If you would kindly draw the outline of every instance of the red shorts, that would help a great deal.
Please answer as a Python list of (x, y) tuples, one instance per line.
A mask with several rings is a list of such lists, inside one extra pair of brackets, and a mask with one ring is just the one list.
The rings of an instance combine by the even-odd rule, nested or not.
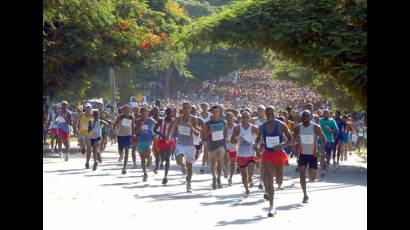
[(136, 135), (132, 135), (131, 139), (131, 143), (132, 145), (136, 145), (137, 143), (138, 138), (137, 137)]
[(232, 151), (226, 150), (226, 151), (229, 155), (230, 158), (233, 159), (237, 157), (237, 151)]
[(257, 160), (257, 157), (256, 156), (248, 157), (239, 157), (238, 155), (237, 159), (237, 163), (240, 168), (247, 167), (249, 163), (253, 161), (255, 164)]
[(279, 166), (285, 165), (288, 161), (288, 157), (286, 153), (283, 150), (275, 152), (270, 152), (266, 150), (264, 150), (262, 157), (262, 161), (266, 161), (274, 165)]
[(59, 136), (60, 136), (62, 141), (68, 141), (69, 139), (69, 133), (64, 131), (65, 130), (59, 129), (58, 128), (58, 132), (57, 132)]
[(176, 146), (174, 139), (171, 139), (170, 142), (167, 143), (165, 140), (159, 139), (157, 145), (157, 147), (159, 151), (163, 151), (167, 149), (172, 148)]
[(50, 134), (55, 135), (59, 134), (58, 133), (58, 129), (54, 128), (53, 127), (50, 131)]

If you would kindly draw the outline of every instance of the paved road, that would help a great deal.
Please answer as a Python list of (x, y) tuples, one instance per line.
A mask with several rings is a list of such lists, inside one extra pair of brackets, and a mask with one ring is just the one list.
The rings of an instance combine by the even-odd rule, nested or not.
[(162, 186), (163, 170), (156, 175), (151, 171), (147, 182), (142, 182), (142, 169), (129, 169), (127, 175), (121, 175), (121, 164), (117, 161), (116, 144), (103, 152), (103, 162), (96, 171), (84, 169), (85, 158), (80, 154), (73, 154), (68, 162), (56, 157), (43, 156), (43, 223), (45, 230), (82, 229), (137, 229), (142, 227), (146, 229), (211, 229), (223, 226), (227, 229), (259, 229), (263, 227), (271, 229), (279, 225), (281, 229), (295, 229), (299, 228), (310, 229), (318, 228), (341, 229), (367, 229), (367, 166), (356, 161), (356, 155), (351, 155), (347, 162), (342, 162), (339, 170), (332, 172), (324, 179), (308, 185), (309, 204), (301, 204), (303, 194), (300, 187), (298, 175), (294, 170), (296, 159), (292, 159), (285, 172), (284, 189), (275, 193), (275, 204), (278, 214), (272, 218), (267, 217), (268, 202), (263, 199), (263, 191), (256, 187), (252, 188), (250, 198), (242, 199), (244, 190), (239, 173), (233, 176), (233, 186), (227, 187), (227, 180), (223, 178), (224, 189), (211, 190), (211, 174), (199, 174), (199, 162), (195, 164), (191, 194), (185, 191), (184, 177), (172, 160), (168, 186)]

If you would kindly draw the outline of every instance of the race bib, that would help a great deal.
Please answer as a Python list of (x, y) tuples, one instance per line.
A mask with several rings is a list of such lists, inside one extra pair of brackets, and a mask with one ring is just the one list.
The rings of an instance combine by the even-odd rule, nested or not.
[(359, 137), (363, 137), (365, 135), (362, 133), (358, 133)]
[(132, 120), (124, 118), (123, 120), (122, 118), (122, 122), (121, 125), (127, 127), (131, 127), (132, 121)]
[(147, 131), (148, 129), (148, 125), (144, 124), (146, 125), (142, 125), (141, 128), (143, 130)]
[(367, 139), (367, 133), (364, 133), (364, 139)]
[(62, 116), (58, 116), (57, 119), (58, 122), (61, 123), (65, 122), (65, 120)]
[(190, 136), (190, 133), (191, 129), (190, 128), (186, 126), (180, 125), (178, 130), (181, 135)]
[(273, 148), (275, 146), (280, 144), (279, 141), (280, 143), (279, 138), (279, 136), (267, 136), (266, 139), (266, 147), (269, 148)]
[(300, 135), (301, 139), (301, 143), (304, 144), (313, 144), (314, 140), (313, 142), (313, 135)]
[(232, 134), (229, 135), (228, 133), (227, 138), (227, 142), (231, 143), (229, 142), (231, 142)]
[(223, 139), (223, 130), (218, 130), (220, 131), (213, 131), (212, 134), (212, 141), (218, 141)]
[(88, 130), (88, 125), (89, 124), (85, 123), (83, 125), (82, 123), (81, 129), (84, 130)]

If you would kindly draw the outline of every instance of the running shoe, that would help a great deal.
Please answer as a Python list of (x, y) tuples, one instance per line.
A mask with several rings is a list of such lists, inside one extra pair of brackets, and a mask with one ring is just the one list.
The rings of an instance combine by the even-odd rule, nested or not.
[(274, 206), (270, 206), (268, 209), (268, 217), (273, 217), (276, 213), (276, 208)]
[(98, 164), (96, 161), (93, 165), (93, 170), (94, 172), (97, 168)]
[(264, 194), (264, 199), (268, 201), (269, 199), (269, 197), (267, 193)]
[(64, 155), (64, 160), (67, 161), (69, 160), (69, 154), (67, 153), (65, 154)]
[(228, 178), (228, 186), (232, 186), (232, 178)]
[(164, 177), (162, 183), (164, 185), (166, 185), (168, 181), (166, 177)]
[(248, 198), (250, 193), (249, 191), (246, 191), (243, 197), (244, 198)]
[(200, 169), (200, 173), (202, 173), (203, 175), (204, 171), (204, 167), (202, 166)]
[(261, 182), (258, 187), (258, 188), (262, 190), (263, 188), (263, 186)]
[(152, 158), (150, 155), (147, 162), (147, 166), (149, 169), (152, 165)]
[(303, 203), (308, 203), (309, 199), (309, 197), (308, 196), (304, 196), (303, 201)]
[(187, 187), (187, 192), (192, 192), (191, 188), (191, 184), (189, 183), (187, 183), (186, 189)]
[(89, 169), (89, 163), (85, 163), (85, 168), (88, 169)]
[(218, 177), (217, 182), (218, 189), (223, 188), (220, 178), (219, 179)]
[(217, 185), (216, 178), (213, 178), (212, 187), (214, 190), (217, 189)]
[(144, 174), (143, 178), (143, 182), (146, 182), (147, 180), (148, 175), (146, 174)]
[(126, 170), (122, 170), (122, 175), (124, 175), (128, 172)]
[(282, 184), (278, 184), (278, 190), (283, 190)]
[(158, 169), (154, 169), (153, 171), (156, 175), (158, 173), (157, 170)]

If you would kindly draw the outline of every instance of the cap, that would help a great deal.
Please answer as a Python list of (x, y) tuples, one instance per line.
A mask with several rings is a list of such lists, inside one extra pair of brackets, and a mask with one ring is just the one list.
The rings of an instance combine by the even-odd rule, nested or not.
[(85, 108), (90, 107), (92, 108), (92, 105), (90, 103), (86, 103)]
[(258, 104), (257, 109), (264, 109), (265, 110), (266, 109), (264, 105), (259, 105)]
[(68, 102), (65, 100), (61, 102), (61, 105), (65, 104), (68, 105)]

